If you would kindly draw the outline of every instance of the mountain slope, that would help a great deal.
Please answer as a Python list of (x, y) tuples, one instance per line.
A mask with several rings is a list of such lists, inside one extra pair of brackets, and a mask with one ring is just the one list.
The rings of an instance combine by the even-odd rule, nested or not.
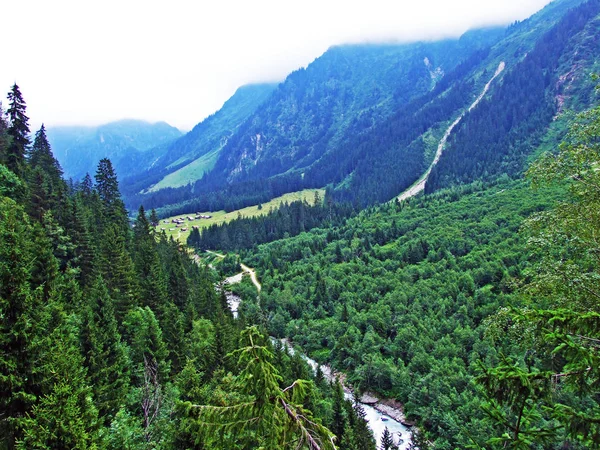
[[(449, 155), (459, 134), (472, 127), (473, 118), (489, 109), (490, 101), (498, 105), (494, 110), (495, 117), (503, 117), (506, 105), (514, 109), (525, 96), (538, 106), (520, 112), (530, 123), (526, 126), (508, 123), (493, 131), (512, 135), (508, 140), (496, 136), (496, 146), (500, 141), (524, 156), (508, 165), (498, 164), (489, 173), (482, 162), (470, 178), (490, 175), (517, 175), (534, 147), (525, 143), (544, 133), (558, 109), (552, 105), (556, 83), (574, 78), (580, 80), (599, 55), (593, 39), (595, 1), (582, 5), (582, 0), (560, 0), (552, 3), (530, 18), (504, 29), (485, 29), (468, 32), (459, 39), (394, 45), (357, 45), (333, 47), (307, 67), (291, 74), (230, 136), (216, 160), (207, 161), (215, 167), (192, 185), (175, 188), (176, 179), (162, 185), (153, 180), (154, 189), (142, 191), (137, 184), (128, 194), (129, 207), (142, 203), (149, 207), (169, 206), (172, 213), (215, 208), (236, 209), (296, 190), (327, 187), (331, 198), (362, 206), (388, 200), (398, 195), (418, 179), (432, 162), (438, 143), (451, 123), (467, 111), (502, 61), (507, 68), (494, 82), (481, 104), (465, 117), (449, 138)], [(434, 170), (428, 189), (436, 189), (439, 172), (449, 156), (444, 156), (439, 169)], [(570, 84), (572, 90), (589, 92), (589, 88), (578, 81)], [(209, 166), (206, 161), (198, 160), (196, 177)], [(570, 55), (578, 55), (585, 63), (566, 64)], [(471, 139), (467, 130), (464, 140), (472, 139), (466, 146), (485, 141), (478, 138)], [(590, 103), (583, 94), (578, 96), (581, 107)], [(456, 170), (461, 173), (460, 158), (455, 158)], [(195, 171), (194, 164), (185, 170)]]
[(219, 110), (198, 124), (189, 132), (167, 146), (160, 146), (141, 156), (137, 163), (138, 170), (123, 181), (125, 195), (134, 195), (141, 191), (146, 192), (153, 192), (167, 188), (176, 188), (198, 181), (207, 170), (211, 170), (224, 145), (240, 124), (260, 106), (276, 87), (276, 84), (263, 83), (243, 86), (236, 90), (233, 96), (227, 100)]
[(55, 155), (63, 168), (66, 176), (76, 179), (80, 179), (87, 173), (94, 173), (99, 160), (106, 157), (112, 160), (118, 173), (126, 173), (133, 167), (130, 161), (134, 161), (135, 155), (149, 150), (157, 146), (171, 141), (181, 136), (180, 131), (164, 122), (160, 122), (152, 124), (142, 121), (129, 119), (114, 122), (96, 127), (52, 127), (48, 129), (47, 134)]
[(571, 108), (576, 110), (589, 105), (593, 98), (594, 83), (589, 74), (599, 69), (598, 59), (600, 52), (598, 38), (600, 31), (600, 1), (591, 0), (570, 12), (554, 27), (539, 40), (534, 48), (505, 76), (503, 81), (481, 105), (466, 116), (450, 139), (448, 148), (432, 171), (426, 190), (428, 192), (457, 183), (506, 174), (513, 176), (520, 174), (528, 158), (549, 128), (559, 117), (564, 109)]
[[(284, 192), (294, 191), (301, 181), (304, 171), (324, 156), (341, 148), (341, 143), (349, 141), (353, 136), (365, 134), (412, 100), (427, 94), (446, 73), (453, 70), (459, 63), (501, 37), (504, 32), (500, 29), (479, 30), (477, 37), (426, 43), (421, 42), (397, 45), (358, 45), (333, 47), (306, 68), (292, 73), (238, 129), (227, 141), (212, 171), (192, 186), (178, 189), (139, 193), (143, 189), (139, 183), (127, 192), (130, 207), (141, 202), (152, 207), (197, 199), (197, 191), (209, 196), (211, 191), (235, 199), (249, 195), (260, 202)], [(332, 181), (331, 177), (326, 180), (305, 180), (308, 184), (321, 187)], [(189, 208), (207, 209), (208, 201), (201, 206), (197, 204)], [(234, 209), (249, 203), (230, 205)]]

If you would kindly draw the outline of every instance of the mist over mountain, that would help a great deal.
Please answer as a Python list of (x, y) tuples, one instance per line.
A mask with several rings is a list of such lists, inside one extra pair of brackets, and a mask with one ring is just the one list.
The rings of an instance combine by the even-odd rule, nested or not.
[[(489, 28), (469, 31), (458, 39), (404, 44), (350, 45), (332, 47), (306, 68), (293, 72), (278, 86), (238, 116), (235, 128), (229, 125), (223, 129), (218, 152), (203, 153), (190, 164), (176, 145), (148, 172), (127, 180), (124, 192), (128, 206), (134, 208), (141, 203), (174, 212), (225, 208), (229, 210), (262, 202), (279, 195), (304, 188), (326, 187), (332, 198), (363, 206), (393, 198), (417, 180), (432, 162), (438, 143), (448, 126), (468, 109), (502, 62), (506, 69), (489, 87), (481, 106), (466, 116), (449, 139), (449, 149), (454, 145), (454, 135), (473, 120), (473, 115), (493, 107), (496, 118), (520, 104), (531, 104), (533, 109), (519, 112), (533, 125), (519, 128), (511, 120), (498, 127), (488, 124), (508, 138), (523, 156), (530, 154), (535, 146), (534, 134), (543, 135), (556, 111), (554, 99), (561, 97), (561, 104), (581, 108), (591, 100), (560, 93), (564, 86), (576, 85), (589, 92), (593, 83), (586, 77), (595, 60), (588, 39), (593, 32), (594, 14), (591, 7), (566, 17), (567, 12), (582, 2), (578, 0), (565, 0), (552, 3), (530, 18), (505, 28)], [(490, 170), (499, 174), (506, 172), (507, 163), (494, 152), (496, 160)], [(523, 160), (513, 163), (509, 173), (516, 176), (523, 167)], [(432, 189), (440, 177), (437, 168), (428, 189)], [(583, 62), (568, 61), (573, 52), (579, 55)], [(483, 172), (471, 172), (470, 179), (480, 177)], [(475, 157), (485, 159), (490, 153), (481, 152)], [(226, 104), (221, 115), (233, 107)], [(479, 139), (469, 141), (476, 146)]]
[(94, 174), (100, 158), (110, 158), (114, 164), (118, 173), (123, 176), (136, 168), (135, 161), (139, 155), (158, 146), (162, 146), (181, 136), (182, 132), (164, 122), (159, 122), (152, 124), (141, 120), (126, 119), (95, 127), (75, 126), (51, 127), (47, 130), (48, 138), (56, 157), (61, 164), (66, 176), (79, 181), (86, 173)]

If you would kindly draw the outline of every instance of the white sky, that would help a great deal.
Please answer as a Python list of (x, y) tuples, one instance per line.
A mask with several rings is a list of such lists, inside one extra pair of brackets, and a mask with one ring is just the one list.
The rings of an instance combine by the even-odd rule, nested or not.
[(470, 28), (483, 25), (504, 24), (527, 17), (547, 4), (549, 0), (373, 0), (359, 2), (352, 0), (161, 0), (16, 0), (2, 2), (0, 9), (0, 29), (2, 36), (0, 59), (0, 96), (6, 109), (5, 95), (16, 80), (27, 103), (33, 131), (43, 121), (46, 125), (73, 124), (99, 124), (123, 118), (135, 118), (153, 121), (162, 120), (187, 131), (205, 117), (218, 109), (237, 87), (250, 82), (283, 80), (290, 71), (309, 63), (334, 44), (370, 41), (411, 40), (456, 36)]

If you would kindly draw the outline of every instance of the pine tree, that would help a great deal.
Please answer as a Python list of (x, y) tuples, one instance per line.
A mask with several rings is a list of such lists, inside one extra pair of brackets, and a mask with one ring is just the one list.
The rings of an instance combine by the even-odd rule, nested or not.
[(160, 221), (157, 214), (155, 209), (152, 209), (151, 212), (149, 220), (150, 220), (150, 224), (152, 227), (156, 227), (159, 225)]
[(316, 450), (334, 449), (333, 435), (315, 419), (310, 411), (303, 406), (311, 394), (312, 383), (302, 380), (297, 380), (287, 388), (281, 389), (279, 385), (281, 378), (271, 362), (272, 354), (264, 344), (264, 338), (255, 327), (246, 329), (243, 333), (248, 342), (247, 346), (235, 352), (238, 357), (238, 364), (242, 369), (236, 381), (240, 401), (224, 406), (203, 405), (195, 407), (189, 403), (186, 404), (188, 414), (195, 410), (199, 413), (198, 422), (203, 440), (208, 448), (257, 448), (282, 449), (291, 448)]
[(117, 328), (112, 300), (102, 279), (98, 276), (88, 295), (88, 305), (84, 313), (81, 334), (83, 352), (90, 382), (101, 418), (105, 423), (109, 423), (124, 402), (129, 388), (129, 369), (130, 363), (127, 357), (124, 346)]
[(95, 187), (103, 205), (102, 211), (95, 212), (101, 214), (102, 221), (100, 226), (105, 227), (109, 224), (116, 225), (125, 238), (128, 236), (129, 228), (127, 213), (123, 202), (120, 195), (117, 177), (111, 162), (108, 158), (104, 158), (100, 160), (95, 177), (96, 182)]
[(8, 94), (9, 105), (8, 114), (10, 124), (7, 131), (11, 139), (8, 147), (6, 159), (6, 164), (9, 169), (22, 178), (25, 172), (25, 157), (27, 148), (30, 143), (29, 135), (30, 131), (28, 124), (29, 119), (26, 115), (26, 104), (24, 100), (17, 84), (15, 83)]
[(373, 448), (376, 444), (372, 433), (368, 425), (368, 421), (366, 419), (366, 414), (359, 400), (357, 392), (354, 392), (353, 405), (354, 418), (352, 426), (357, 450), (368, 450)]
[(398, 450), (398, 446), (394, 443), (393, 435), (392, 434), (386, 426), (385, 428), (381, 440), (380, 450)]
[[(82, 286), (87, 286), (92, 279), (94, 268), (95, 257), (91, 238), (86, 221), (84, 209), (81, 198), (81, 195), (77, 194), (71, 203), (71, 208), (72, 224), (70, 232), (74, 247), (74, 258), (73, 262), (77, 267), (79, 280)], [(117, 320), (121, 317), (117, 314)]]
[(336, 436), (338, 442), (342, 442), (347, 426), (347, 418), (345, 414), (344, 406), (345, 402), (343, 388), (338, 379), (336, 379), (333, 389), (333, 414), (331, 426), (331, 429)]
[(126, 332), (124, 336), (129, 345), (130, 351), (130, 357), (133, 369), (132, 373), (134, 384), (141, 386), (143, 382), (145, 361), (150, 362), (158, 368), (159, 379), (163, 382), (167, 380), (170, 371), (168, 357), (169, 353), (163, 339), (162, 332), (153, 312), (147, 307), (138, 307), (131, 310), (126, 317), (124, 323)]
[(36, 133), (29, 155), (29, 163), (32, 168), (39, 167), (48, 175), (53, 185), (57, 185), (63, 182), (62, 177), (63, 173), (59, 163), (53, 156), (50, 144), (47, 138), (46, 133), (45, 126), (42, 124), (40, 128)]
[(101, 443), (98, 431), (98, 414), (91, 397), (91, 390), (87, 383), (85, 370), (77, 339), (77, 332), (73, 318), (66, 315), (55, 298), (51, 300), (45, 311), (47, 319), (43, 325), (45, 333), (37, 338), (33, 345), (38, 356), (35, 369), (42, 394), (26, 418), (21, 421), (22, 438), (18, 442), (17, 448), (22, 449), (39, 448), (56, 449), (60, 448), (81, 449), (97, 448)]
[(34, 251), (29, 237), (32, 233), (32, 229), (22, 208), (9, 198), (0, 198), (0, 409), (3, 415), (0, 425), (0, 442), (8, 448), (12, 448), (18, 436), (19, 423), (29, 411), (39, 392), (35, 387), (36, 381), (32, 374), (35, 357), (32, 353), (31, 340), (36, 333), (44, 331), (36, 327), (39, 322), (37, 316), (41, 308), (41, 296), (39, 292), (32, 292), (30, 286), (30, 261), (34, 260)]
[(99, 252), (99, 260), (97, 266), (97, 270), (102, 276), (114, 301), (115, 311), (115, 317), (120, 324), (129, 310), (139, 304), (139, 297), (135, 280), (135, 270), (129, 253), (126, 247), (126, 240), (118, 226), (114, 224), (109, 224), (102, 234)]

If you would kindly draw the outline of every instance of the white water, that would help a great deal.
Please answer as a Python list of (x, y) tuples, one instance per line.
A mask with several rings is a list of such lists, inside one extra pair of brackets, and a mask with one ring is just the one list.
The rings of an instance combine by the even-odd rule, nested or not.
[[(401, 423), (390, 417), (380, 412), (369, 404), (361, 403), (369, 426), (373, 432), (378, 449), (386, 426), (391, 433), (392, 433), (394, 440), (399, 446), (399, 450), (404, 450), (408, 449), (411, 443), (411, 433), (408, 428)], [(234, 317), (238, 317), (238, 310), (241, 298), (233, 293), (226, 292), (228, 304), (233, 313)], [(320, 368), (326, 379), (332, 381), (336, 378), (328, 366), (321, 365)], [(303, 359), (310, 365), (315, 373), (319, 364), (315, 361), (302, 353)], [(241, 274), (225, 279), (225, 284), (232, 284), (241, 282)], [(289, 341), (283, 339), (282, 342), (292, 354), (295, 350)], [(345, 398), (352, 401), (352, 394), (346, 390)], [(275, 340), (275, 338), (270, 339)]]
[[(399, 444), (399, 449), (404, 450), (408, 449), (411, 443), (411, 433), (408, 428), (401, 423), (382, 413), (369, 404), (361, 403), (366, 415), (365, 418), (374, 435), (378, 449), (386, 426), (392, 434), (396, 443)], [(333, 381), (335, 377), (328, 366), (320, 365), (321, 370), (327, 380)], [(310, 365), (315, 373), (319, 364), (308, 356), (301, 354), (303, 359)], [(283, 339), (282, 342), (293, 355), (295, 350), (289, 341)], [(345, 398), (352, 401), (352, 394), (345, 390)]]

